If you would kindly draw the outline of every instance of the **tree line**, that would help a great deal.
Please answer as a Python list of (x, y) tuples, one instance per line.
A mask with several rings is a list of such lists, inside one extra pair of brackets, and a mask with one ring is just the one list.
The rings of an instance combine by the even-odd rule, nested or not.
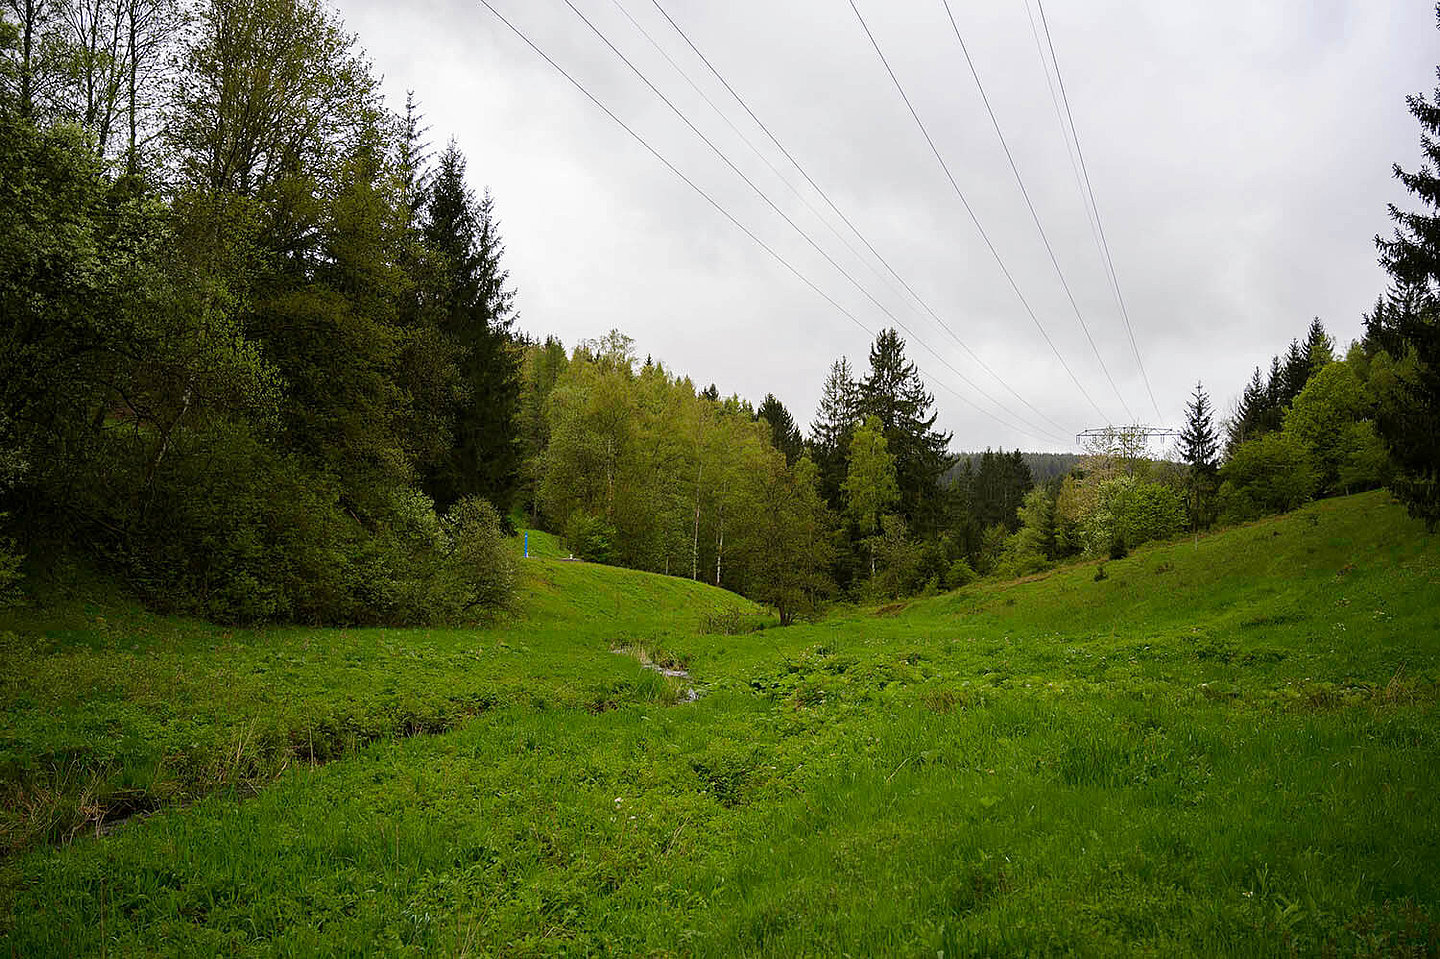
[(1428, 212), (1392, 210), (1397, 232), (1378, 246), (1395, 285), (1365, 318), (1365, 337), (1340, 356), (1320, 321), (1252, 378), (1223, 424), (1198, 384), (1174, 455), (1154, 458), (1137, 432), (1113, 428), (1074, 458), (995, 450), (958, 456), (898, 332), (882, 330), (861, 362), (834, 361), (807, 430), (773, 393), (756, 405), (640, 357), (620, 331), (571, 346), (519, 333), (493, 198), (473, 193), (458, 145), (432, 150), (418, 104), (387, 107), (358, 42), (321, 0), (5, 0), (0, 39), (0, 594), (13, 587), (23, 568), (77, 558), (121, 576), (154, 605), (229, 621), (401, 622), (463, 618), (506, 606), (515, 574), (506, 534), (522, 522), (560, 534), (578, 557), (711, 582), (773, 605), (786, 623), (836, 597), (876, 600), (958, 587), (981, 575), (1026, 575), (1078, 556), (1118, 557), (1144, 542), (1292, 508), (1314, 497), (1387, 485), (1433, 526), (1440, 519), (1437, 301), (1440, 99), (1411, 98), (1431, 167), (1397, 174)]
[(13, 581), (22, 551), (35, 562), (69, 552), (118, 573), (155, 605), (227, 620), (407, 621), (461, 616), (504, 602), (510, 574), (499, 518), (517, 484), (512, 422), (519, 404), (519, 348), (493, 203), (467, 187), (465, 157), (453, 143), (434, 154), (416, 103), (387, 109), (366, 56), (332, 10), (318, 0), (7, 0), (0, 28), (0, 500), (10, 534), (0, 574)]

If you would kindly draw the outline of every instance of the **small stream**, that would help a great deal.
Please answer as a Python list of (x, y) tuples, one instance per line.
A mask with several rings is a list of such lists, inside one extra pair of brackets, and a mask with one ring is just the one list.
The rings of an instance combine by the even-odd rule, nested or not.
[[(643, 650), (630, 647), (622, 647), (611, 650), (614, 654), (629, 656), (638, 660), (644, 669), (656, 672), (667, 678), (676, 679), (690, 679), (688, 670), (663, 666), (652, 662)], [(686, 686), (679, 695), (678, 702), (690, 703), (697, 701), (700, 697), (699, 691), (692, 686)]]

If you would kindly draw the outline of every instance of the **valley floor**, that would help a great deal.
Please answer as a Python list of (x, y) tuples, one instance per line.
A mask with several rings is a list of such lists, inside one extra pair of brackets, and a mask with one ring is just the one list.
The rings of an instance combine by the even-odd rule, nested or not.
[[(0, 840), (0, 953), (18, 955), (1006, 955), (1440, 955), (1440, 543), (1379, 493), (1319, 503), (1289, 517), (1140, 551), (1125, 561), (1080, 565), (1017, 583), (986, 583), (900, 607), (842, 612), (816, 624), (722, 636), (715, 626), (758, 618), (739, 598), (683, 581), (542, 558), (526, 562), (526, 609), (507, 624), (473, 630), (229, 630), (95, 602), (0, 617)], [(642, 667), (648, 661), (685, 666), (688, 679)]]

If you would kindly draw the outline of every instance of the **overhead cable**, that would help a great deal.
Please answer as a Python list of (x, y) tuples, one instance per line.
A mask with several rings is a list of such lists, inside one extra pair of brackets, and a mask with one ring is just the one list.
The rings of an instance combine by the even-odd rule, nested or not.
[(1149, 397), (1157, 416), (1163, 419), (1142, 359), (1118, 279), (1089, 176), (1062, 76), (1044, 10), (1042, 0), (1036, 0), (1045, 34), (1046, 41), (1069, 124), (1090, 204), (1094, 211), (1095, 222), (1113, 287), (1134, 355)]
[(981, 224), (903, 88), (854, 1), (848, 0), (877, 55), (931, 149), (953, 189), (1009, 284), (1044, 340), (1080, 393), (1103, 420), (1108, 418), (1078, 378), (1056, 346), (1019, 288), (1017, 283)]
[[(523, 32), (495, 8), (489, 0), (478, 1), (505, 26), (655, 158), (765, 252), (832, 307), (872, 338), (877, 334), (760, 238), (652, 146), (637, 132), (609, 108)], [(948, 391), (984, 415), (1006, 427), (1037, 439), (1050, 438), (1008, 422), (976, 404), (966, 396), (934, 377), (928, 377), (932, 382)]]
[(938, 326), (946, 332), (986, 373), (1003, 387), (1022, 404), (1050, 425), (1063, 431), (1063, 427), (1028, 401), (974, 351), (911, 286), (839, 207), (762, 120), (755, 113), (744, 99), (657, 0), (650, 0), (655, 7), (710, 72), (810, 186), (917, 304), (924, 309)]
[(1095, 342), (1060, 264), (1025, 184), (960, 30), (948, 0), (941, 0), (967, 64), (1032, 219), (1057, 276), (1099, 365), (1128, 419), (1134, 421), (1134, 416), (1114, 380)]
[(571, 10), (671, 111), (693, 133), (775, 213), (812, 248), (894, 324), (930, 353), (957, 378), (982, 395), (989, 395), (942, 355), (916, 334), (822, 247), (762, 190), (643, 73), (571, 0), (562, 0)]

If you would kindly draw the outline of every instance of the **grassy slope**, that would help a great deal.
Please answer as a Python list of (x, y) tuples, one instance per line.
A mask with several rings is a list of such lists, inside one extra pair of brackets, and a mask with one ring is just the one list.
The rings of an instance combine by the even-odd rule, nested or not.
[(0, 620), (0, 850), (69, 837), (105, 821), (226, 786), (257, 788), (294, 762), (329, 761), (375, 739), (447, 730), (476, 715), (501, 707), (603, 709), (628, 700), (672, 699), (677, 689), (629, 659), (603, 654), (613, 645), (693, 630), (711, 608), (751, 608), (737, 596), (692, 583), (599, 566), (536, 559), (522, 564), (521, 608), (508, 621), (485, 629), (231, 629), (184, 619), (151, 616), (124, 599), (72, 601), (56, 609), (8, 611)]
[[(1281, 951), (1427, 955), (1440, 951), (1440, 707), (1440, 547), (1396, 508), (1374, 495), (1322, 503), (1299, 514), (1106, 564), (1106, 580), (1084, 565), (1021, 584), (985, 584), (880, 615), (857, 613), (811, 626), (733, 637), (696, 637), (694, 613), (653, 616), (644, 603), (618, 611), (561, 581), (591, 571), (550, 565), (531, 620), (598, 617), (591, 643), (532, 642), (532, 655), (501, 671), (561, 707), (588, 703), (608, 675), (637, 675), (599, 639), (638, 642), (685, 660), (707, 693), (698, 703), (671, 707), (666, 696), (617, 695), (613, 711), (531, 707), (515, 695), (447, 736), (381, 741), (329, 766), (299, 766), (243, 804), (225, 793), (59, 849), (39, 849), (11, 862), (9, 949), (28, 956), (109, 952), (298, 954), (347, 951), (537, 955), (600, 951), (726, 955), (1040, 952), (1271, 955)], [(85, 649), (84, 633), (54, 637), (5, 692), (10, 704), (70, 656), (136, 664), (150, 657)], [(395, 646), (381, 675), (438, 646), (434, 635), (371, 634)], [(298, 630), (255, 643), (270, 650), (354, 642), (352, 634)], [(286, 679), (293, 694), (331, 697), (332, 668)], [(425, 674), (435, 681), (460, 665), (444, 661)]]

